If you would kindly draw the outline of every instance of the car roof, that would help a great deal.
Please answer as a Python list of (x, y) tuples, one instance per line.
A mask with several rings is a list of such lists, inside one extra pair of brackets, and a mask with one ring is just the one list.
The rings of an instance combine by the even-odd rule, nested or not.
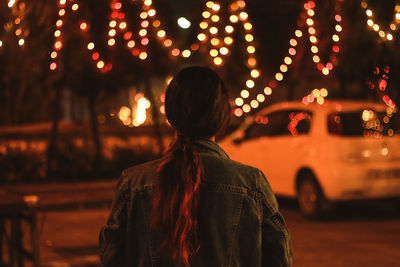
[(307, 105), (300, 101), (289, 101), (276, 103), (263, 109), (261, 113), (267, 112), (271, 112), (279, 110), (292, 109), (298, 109), (312, 111), (320, 110), (325, 110), (326, 112), (333, 111), (339, 112), (344, 111), (348, 111), (364, 109), (372, 109), (380, 111), (384, 111), (387, 107), (385, 104), (371, 101), (349, 100), (326, 100), (323, 104), (319, 104), (314, 102)]

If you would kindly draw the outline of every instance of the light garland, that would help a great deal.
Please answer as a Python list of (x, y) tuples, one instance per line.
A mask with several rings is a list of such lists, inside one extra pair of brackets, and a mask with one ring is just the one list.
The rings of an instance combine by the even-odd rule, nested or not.
[(313, 61), (317, 66), (318, 70), (324, 75), (328, 75), (333, 68), (337, 61), (337, 54), (340, 50), (338, 43), (340, 39), (340, 34), (342, 31), (342, 24), (341, 26), (342, 16), (338, 13), (341, 9), (341, 5), (340, 5), (343, 0), (337, 0), (335, 6), (335, 11), (337, 12), (334, 17), (336, 23), (335, 28), (335, 32), (332, 36), (332, 41), (335, 43), (332, 47), (332, 54), (329, 56), (330, 60), (325, 64), (321, 63), (321, 59), (319, 55), (320, 47), (319, 49), (318, 44), (317, 31), (315, 27), (315, 19), (313, 19), (315, 12), (315, 2), (311, 1), (304, 4), (304, 8), (307, 15), (306, 20), (306, 24), (308, 29), (310, 45), (311, 45), (311, 51), (313, 54)]
[(297, 53), (296, 49), (299, 39), (303, 37), (303, 32), (299, 29), (295, 29), (294, 36), (290, 39), (289, 43), (290, 47), (288, 50), (288, 55), (284, 57), (282, 64), (280, 66), (280, 71), (276, 72), (273, 79), (269, 82), (267, 86), (264, 87), (263, 93), (259, 93), (256, 97), (247, 100), (249, 101), (245, 105), (245, 99), (249, 98), (249, 91), (245, 89), (241, 91), (240, 96), (235, 99), (235, 105), (238, 107), (234, 109), (234, 114), (239, 117), (246, 113), (250, 112), (252, 108), (255, 109), (259, 107), (259, 104), (265, 101), (266, 97), (272, 94), (272, 89), (277, 86), (278, 82), (281, 82), (284, 78), (284, 73), (288, 71), (289, 68), (293, 61), (292, 57)]
[(400, 21), (400, 1), (395, 5), (394, 12), (394, 16), (391, 23), (390, 23), (389, 27), (385, 27), (385, 29), (380, 25), (378, 24), (373, 20), (374, 16), (374, 12), (368, 7), (368, 3), (365, 0), (361, 2), (361, 6), (365, 11), (365, 13), (368, 19), (367, 20), (367, 25), (376, 32), (377, 32), (378, 36), (384, 40), (388, 41), (392, 41), (394, 38), (394, 32), (398, 30)]
[(317, 103), (321, 105), (325, 102), (325, 98), (326, 98), (328, 94), (328, 90), (325, 88), (319, 88), (321, 89), (316, 88), (314, 89), (313, 89), (311, 93), (306, 96), (304, 96), (302, 100), (303, 104), (307, 105), (314, 102), (316, 100)]
[[(59, 4), (58, 19), (56, 22), (56, 29), (54, 33), (55, 40), (54, 45), (54, 49), (49, 56), (54, 60), (50, 63), (50, 70), (54, 71), (58, 68), (56, 60), (61, 52), (63, 46), (62, 31), (62, 27), (64, 24), (63, 17), (65, 16), (67, 8), (68, 8), (66, 0), (59, 0)], [(95, 65), (102, 73), (106, 73), (112, 69), (112, 63), (106, 63), (105, 61), (98, 51), (94, 50), (95, 48), (95, 44), (93, 41), (89, 41), (87, 45), (87, 49), (91, 52), (91, 58)], [(82, 20), (79, 25), (80, 31), (81, 29), (82, 34), (88, 30), (91, 26), (86, 22)], [(72, 0), (70, 7), (73, 12), (78, 12), (79, 8), (79, 4)]]
[[(22, 48), (25, 44), (25, 38), (29, 35), (29, 31), (23, 30), (22, 26), (21, 26), (23, 21), (25, 10), (25, 3), (23, 2), (17, 5), (15, 0), (10, 0), (8, 3), (8, 7), (11, 9), (13, 14), (17, 12), (19, 13), (16, 18), (11, 21), (10, 22), (5, 24), (4, 27), (6, 31), (13, 31), (15, 35), (16, 38), (18, 39), (17, 44)], [(3, 41), (0, 40), (0, 49), (3, 45)]]
[[(372, 90), (376, 89), (383, 93), (384, 93), (387, 87), (388, 81), (388, 77), (390, 70), (389, 66), (382, 67), (382, 71), (379, 67), (376, 67), (373, 73), (377, 78), (377, 81), (376, 86), (374, 82), (370, 81), (367, 82), (368, 87)], [(385, 93), (382, 97), (383, 102), (389, 107), (391, 108), (395, 108), (396, 106), (395, 102), (386, 94)]]
[[(276, 73), (274, 79), (270, 81), (269, 86), (264, 87), (264, 94), (258, 94), (254, 99), (249, 99), (246, 105), (244, 99), (248, 98), (250, 94), (247, 90), (242, 90), (240, 96), (235, 99), (236, 110), (235, 108), (234, 113), (238, 118), (239, 117), (248, 112), (259, 107), (260, 103), (265, 101), (265, 96), (269, 96), (272, 92), (272, 90), (277, 84), (283, 80), (284, 76), (283, 74), (288, 70), (293, 61), (291, 56), (296, 55), (296, 50), (295, 48), (299, 39), (303, 37), (303, 33), (299, 28), (295, 32), (295, 36), (290, 39), (289, 55), (284, 58), (284, 62), (280, 67), (280, 72)], [(315, 1), (308, 1), (304, 4), (304, 8), (307, 15), (305, 21), (308, 29), (310, 44), (311, 42), (311, 50), (314, 55), (312, 60), (317, 64), (317, 68), (325, 75), (329, 75), (330, 72), (337, 63), (337, 57), (336, 55), (340, 50), (337, 44), (340, 38), (339, 36), (342, 29), (341, 23), (342, 19), (341, 15), (339, 13), (335, 14), (335, 20), (337, 24), (335, 26), (335, 34), (332, 35), (332, 40), (336, 43), (332, 47), (332, 53), (330, 57), (331, 61), (324, 64), (320, 62), (320, 58), (318, 55), (319, 49), (317, 45), (318, 41), (316, 34), (317, 33), (314, 26), (315, 22), (312, 18), (315, 14), (314, 7), (315, 9)], [(335, 11), (338, 12), (342, 9), (340, 3), (344, 0), (337, 0), (335, 7)], [(324, 99), (320, 96), (319, 101), (323, 103)], [(312, 94), (308, 96), (310, 100), (313, 97)]]

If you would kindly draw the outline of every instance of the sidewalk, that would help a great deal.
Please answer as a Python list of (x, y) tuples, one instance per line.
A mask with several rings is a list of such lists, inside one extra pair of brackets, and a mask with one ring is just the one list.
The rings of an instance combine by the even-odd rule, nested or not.
[[(107, 209), (99, 209), (95, 210), (81, 210), (73, 211), (51, 212), (47, 213), (44, 222), (40, 236), (41, 265), (45, 267), (67, 267), (72, 266), (76, 267), (93, 266), (100, 266), (99, 256), (98, 241), (99, 232), (102, 226), (105, 225), (109, 210)], [(41, 215), (38, 222), (42, 219)]]

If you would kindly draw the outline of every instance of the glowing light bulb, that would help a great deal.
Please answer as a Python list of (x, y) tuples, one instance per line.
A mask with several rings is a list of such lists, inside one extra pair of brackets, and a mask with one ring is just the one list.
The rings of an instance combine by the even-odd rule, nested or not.
[(177, 21), (178, 24), (181, 28), (186, 29), (190, 27), (191, 26), (191, 22), (184, 17), (180, 17)]
[(265, 87), (264, 90), (264, 94), (267, 95), (271, 95), (272, 93), (272, 89), (269, 87)]
[(242, 98), (246, 98), (245, 99), (249, 97), (249, 91), (245, 89), (243, 90), (242, 90), (240, 94)]

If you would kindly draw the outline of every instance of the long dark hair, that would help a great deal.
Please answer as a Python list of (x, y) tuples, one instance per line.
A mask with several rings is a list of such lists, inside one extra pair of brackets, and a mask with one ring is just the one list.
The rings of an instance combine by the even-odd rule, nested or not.
[(182, 261), (186, 266), (190, 266), (189, 259), (196, 253), (200, 246), (198, 236), (198, 222), (199, 188), (203, 173), (203, 164), (194, 144), (196, 140), (208, 139), (216, 135), (218, 131), (228, 124), (231, 113), (228, 92), (219, 76), (211, 68), (194, 66), (182, 69), (172, 80), (166, 89), (165, 108), (167, 119), (176, 131), (176, 139), (167, 151), (162, 162), (159, 167), (158, 174), (155, 184), (154, 195), (152, 206), (151, 225), (153, 231), (159, 231), (163, 228), (166, 234), (161, 246), (171, 255), (173, 260)]

